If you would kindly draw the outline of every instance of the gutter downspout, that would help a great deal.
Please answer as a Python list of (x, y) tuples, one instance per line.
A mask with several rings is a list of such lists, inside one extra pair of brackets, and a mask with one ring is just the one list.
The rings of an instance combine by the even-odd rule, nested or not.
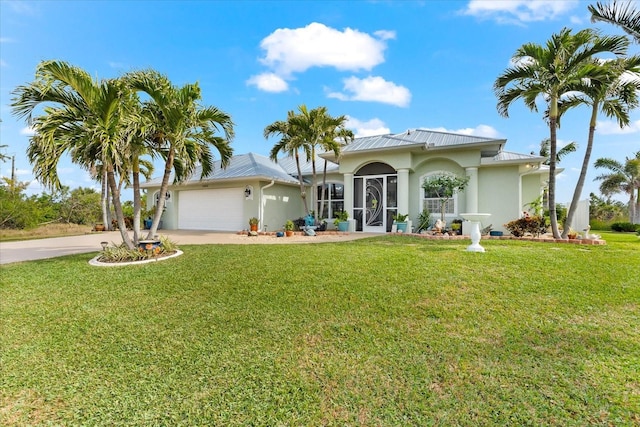
[(259, 222), (264, 228), (264, 221), (263, 223), (264, 215), (264, 190), (271, 187), (275, 184), (275, 180), (271, 180), (271, 183), (264, 186), (260, 189), (259, 211)]

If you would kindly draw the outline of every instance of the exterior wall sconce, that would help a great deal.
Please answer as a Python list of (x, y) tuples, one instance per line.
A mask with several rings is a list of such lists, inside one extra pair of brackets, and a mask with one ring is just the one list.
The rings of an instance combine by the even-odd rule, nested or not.
[(247, 185), (245, 188), (244, 193), (246, 201), (247, 200), (253, 200), (253, 188), (251, 185)]

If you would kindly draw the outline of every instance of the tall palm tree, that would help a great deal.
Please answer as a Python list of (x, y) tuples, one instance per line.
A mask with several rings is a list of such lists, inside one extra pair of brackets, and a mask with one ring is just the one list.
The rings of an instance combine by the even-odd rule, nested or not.
[(305, 139), (305, 136), (295, 127), (298, 120), (294, 111), (288, 111), (286, 121), (276, 121), (266, 126), (264, 130), (264, 134), (265, 140), (276, 135), (280, 135), (280, 140), (273, 146), (270, 152), (270, 159), (277, 163), (280, 153), (285, 153), (290, 157), (295, 159), (297, 169), (301, 198), (306, 215), (309, 215), (309, 210), (306, 191), (300, 164), (300, 151), (304, 152), (309, 160), (311, 157), (311, 148)]
[[(342, 147), (353, 141), (354, 137), (353, 132), (345, 127), (347, 117), (343, 115), (336, 117), (325, 114), (322, 119), (321, 132), (321, 136), (319, 140), (319, 148), (326, 152), (332, 151), (337, 159), (340, 157)], [(323, 174), (321, 192), (321, 199), (318, 211), (321, 213), (324, 211), (326, 179), (328, 161), (324, 159)]]
[(582, 193), (590, 161), (598, 114), (602, 111), (607, 117), (616, 119), (621, 128), (628, 125), (630, 121), (630, 110), (637, 108), (639, 104), (638, 95), (640, 88), (639, 74), (640, 70), (640, 56), (634, 56), (605, 62), (594, 61), (600, 69), (592, 79), (584, 79), (576, 89), (578, 94), (569, 98), (567, 102), (575, 105), (582, 104), (591, 107), (591, 113), (587, 144), (580, 173), (564, 223), (562, 237), (566, 238), (580, 198)]
[(609, 158), (601, 158), (597, 159), (594, 165), (597, 168), (609, 169), (610, 173), (606, 173), (598, 176), (593, 180), (601, 180), (600, 190), (606, 197), (616, 193), (625, 193), (629, 195), (629, 212), (630, 222), (640, 225), (640, 151), (637, 151), (634, 158), (626, 158), (624, 164), (616, 160)]
[[(214, 158), (211, 148), (215, 148), (220, 156), (221, 167), (225, 168), (228, 164), (233, 152), (230, 142), (234, 135), (232, 119), (228, 114), (214, 107), (204, 107), (200, 105), (201, 91), (198, 84), (187, 84), (181, 87), (173, 86), (167, 77), (153, 70), (129, 73), (123, 77), (129, 87), (135, 91), (146, 93), (151, 99), (144, 104), (141, 114), (145, 124), (141, 128), (148, 145), (149, 153), (164, 159), (164, 171), (152, 225), (147, 238), (152, 238), (157, 231), (167, 193), (171, 172), (174, 171), (174, 182), (180, 182), (191, 177), (199, 165), (201, 171), (201, 178), (208, 176), (213, 170)], [(224, 137), (215, 134), (221, 131)]]
[[(12, 106), (14, 115), (25, 118), (36, 133), (31, 137), (27, 155), (34, 168), (34, 175), (43, 184), (57, 189), (61, 187), (57, 171), (58, 163), (64, 154), (69, 154), (73, 162), (88, 170), (97, 160), (105, 167), (107, 181), (111, 192), (114, 209), (123, 241), (130, 248), (134, 247), (126, 229), (116, 176), (125, 174), (123, 158), (127, 155), (122, 103), (129, 93), (119, 80), (95, 80), (84, 70), (61, 61), (45, 61), (38, 65), (34, 82), (15, 88)], [(43, 114), (34, 117), (33, 112), (41, 105), (45, 106)]]
[[(295, 129), (296, 137), (308, 146), (309, 155), (306, 160), (311, 162), (312, 170), (312, 186), (313, 190), (312, 201), (314, 207), (314, 219), (317, 220), (319, 212), (323, 211), (324, 199), (318, 207), (317, 192), (318, 184), (316, 158), (317, 150), (328, 151), (333, 151), (337, 157), (340, 151), (340, 145), (337, 139), (341, 140), (345, 144), (353, 139), (353, 133), (344, 127), (344, 124), (347, 120), (345, 116), (333, 117), (328, 113), (328, 108), (323, 106), (309, 110), (304, 104), (298, 107), (299, 113), (293, 116), (290, 124), (292, 129)], [(326, 183), (326, 172), (327, 162), (325, 159), (323, 173), (322, 200), (324, 197), (324, 187)]]
[(589, 77), (594, 71), (595, 67), (585, 63), (598, 54), (608, 52), (618, 55), (625, 55), (629, 41), (619, 37), (600, 37), (597, 31), (587, 28), (574, 34), (570, 29), (564, 28), (561, 32), (553, 35), (544, 46), (533, 43), (527, 43), (517, 49), (512, 59), (513, 65), (506, 69), (495, 81), (494, 90), (498, 99), (497, 110), (503, 116), (508, 118), (508, 109), (515, 100), (522, 99), (530, 110), (538, 112), (537, 101), (542, 98), (546, 105), (550, 135), (550, 152), (548, 193), (552, 232), (555, 239), (560, 237), (558, 229), (555, 200), (556, 187), (557, 133), (558, 120), (561, 113), (559, 109), (559, 101), (584, 79)]
[(636, 43), (640, 43), (640, 10), (637, 10), (634, 3), (630, 1), (621, 1), (613, 0), (611, 3), (597, 2), (595, 6), (589, 4), (588, 9), (592, 15), (592, 22), (600, 21), (610, 23), (618, 26), (635, 39)]

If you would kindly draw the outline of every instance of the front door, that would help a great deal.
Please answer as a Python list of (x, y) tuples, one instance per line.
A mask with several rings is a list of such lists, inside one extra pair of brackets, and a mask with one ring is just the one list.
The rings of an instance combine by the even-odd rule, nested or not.
[(368, 232), (378, 232), (382, 233), (386, 231), (385, 217), (386, 205), (385, 201), (386, 197), (385, 181), (384, 177), (366, 177), (364, 183), (364, 195), (365, 205), (363, 221), (363, 231)]

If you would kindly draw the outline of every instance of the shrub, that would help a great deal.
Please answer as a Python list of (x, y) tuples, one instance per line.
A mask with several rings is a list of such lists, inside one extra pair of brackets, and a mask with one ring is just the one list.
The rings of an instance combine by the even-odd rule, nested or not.
[(638, 225), (630, 223), (631, 222), (616, 222), (611, 224), (611, 228), (613, 231), (622, 232), (634, 232), (638, 230)]
[(178, 249), (177, 245), (166, 236), (161, 236), (159, 240), (161, 244), (153, 251), (138, 248), (134, 249), (129, 249), (123, 244), (116, 246), (111, 246), (104, 249), (99, 258), (99, 261), (104, 262), (123, 262), (140, 261), (155, 258), (162, 256), (171, 254), (177, 251)]
[(593, 230), (598, 230), (607, 231), (611, 230), (611, 224), (606, 221), (591, 218), (589, 222), (590, 222), (591, 228)]
[(543, 217), (536, 215), (531, 216), (525, 216), (523, 217), (505, 224), (505, 228), (513, 235), (516, 237), (521, 237), (528, 233), (534, 236), (538, 236), (546, 232), (547, 227), (545, 223), (545, 219)]

